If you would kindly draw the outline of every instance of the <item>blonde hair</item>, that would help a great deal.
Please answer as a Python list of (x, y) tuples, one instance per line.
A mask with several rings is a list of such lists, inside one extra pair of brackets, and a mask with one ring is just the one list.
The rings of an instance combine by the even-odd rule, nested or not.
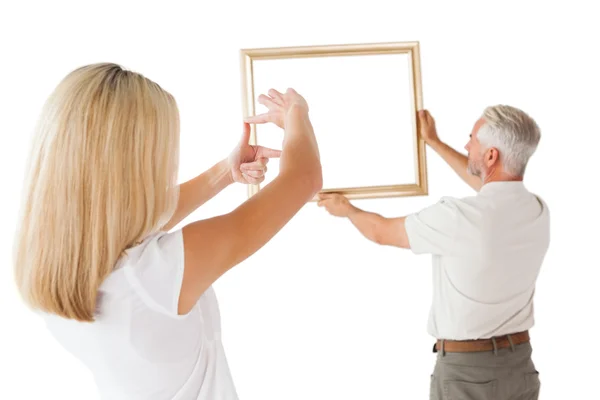
[(20, 219), (15, 242), (15, 275), (18, 288), (25, 302), (34, 309), (80, 321), (93, 321), (96, 313), (96, 303), (100, 285), (111, 272), (125, 250), (163, 227), (175, 211), (177, 200), (176, 184), (179, 152), (179, 115), (175, 99), (157, 84), (137, 73), (125, 70), (116, 64), (103, 63), (86, 66), (73, 71), (59, 84), (46, 103), (37, 126), (26, 174)]

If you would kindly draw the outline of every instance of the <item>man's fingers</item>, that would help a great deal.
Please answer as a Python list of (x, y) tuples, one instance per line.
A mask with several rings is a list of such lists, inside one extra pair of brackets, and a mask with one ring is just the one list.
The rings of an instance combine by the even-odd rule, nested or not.
[(256, 151), (257, 156), (259, 157), (268, 159), (269, 158), (277, 158), (281, 156), (281, 151), (260, 146), (257, 146)]

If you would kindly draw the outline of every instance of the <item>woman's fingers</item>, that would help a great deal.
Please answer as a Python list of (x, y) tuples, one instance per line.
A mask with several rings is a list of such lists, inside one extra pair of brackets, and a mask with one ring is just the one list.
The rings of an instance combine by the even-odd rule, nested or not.
[(257, 178), (249, 175), (245, 173), (242, 173), (242, 175), (246, 181), (247, 182), (250, 184), (258, 184), (264, 181), (265, 178), (264, 175), (261, 177)]

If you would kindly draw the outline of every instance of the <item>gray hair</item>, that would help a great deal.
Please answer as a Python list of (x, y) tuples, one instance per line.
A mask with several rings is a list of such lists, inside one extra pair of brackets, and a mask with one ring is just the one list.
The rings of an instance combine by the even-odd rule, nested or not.
[(491, 147), (497, 148), (500, 154), (500, 158), (506, 172), (514, 176), (522, 177), (524, 173), (529, 159), (535, 151), (539, 142), (541, 134), (538, 125), (531, 117), (521, 110), (514, 107), (503, 105), (496, 105), (485, 109), (482, 118), (486, 121), (478, 132), (477, 137), (483, 147), (487, 149)]

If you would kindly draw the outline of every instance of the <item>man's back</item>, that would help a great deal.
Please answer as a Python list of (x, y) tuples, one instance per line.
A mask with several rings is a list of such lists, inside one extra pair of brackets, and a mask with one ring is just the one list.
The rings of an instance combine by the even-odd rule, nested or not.
[(509, 182), (492, 182), (483, 186), (477, 196), (462, 199), (444, 198), (437, 204), (407, 218), (406, 227), (413, 251), (417, 253), (433, 253), (433, 300), (428, 329), (431, 336), (456, 340), (467, 340), (491, 337), (528, 330), (533, 326), (533, 296), (537, 277), (549, 244), (549, 213), (546, 204), (536, 196), (528, 192), (521, 181)]
[(363, 235), (376, 243), (409, 249), (418, 254), (431, 254), (433, 258), (433, 297), (428, 332), (437, 339), (433, 351), (438, 355), (430, 387), (431, 398), (456, 398), (473, 400), (502, 399), (537, 399), (541, 383), (531, 357), (532, 349), (528, 330), (534, 325), (533, 301), (537, 276), (549, 245), (549, 213), (544, 201), (527, 191), (522, 182), (528, 161), (537, 148), (541, 134), (536, 122), (523, 111), (511, 106), (498, 105), (486, 108), (474, 125), (466, 145), (467, 157), (438, 139), (434, 120), (426, 109), (418, 112), (420, 137), (447, 162), (458, 175), (479, 194), (465, 199), (445, 198), (424, 210), (404, 217), (388, 218), (356, 208), (344, 197), (338, 194), (326, 194), (319, 203), (333, 215), (348, 217)]

